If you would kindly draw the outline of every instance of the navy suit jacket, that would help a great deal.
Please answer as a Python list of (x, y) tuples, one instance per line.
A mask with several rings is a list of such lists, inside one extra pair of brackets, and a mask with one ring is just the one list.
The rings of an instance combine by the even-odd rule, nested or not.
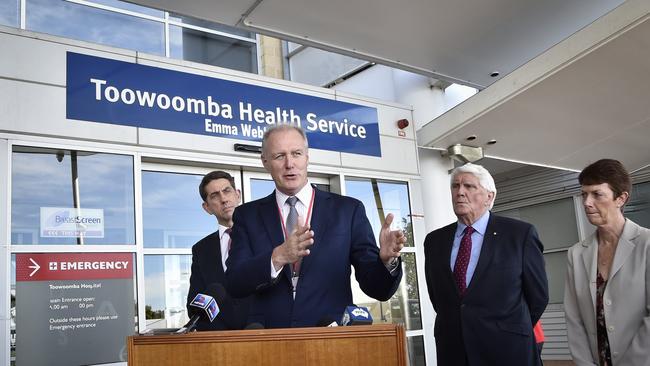
[(240, 206), (234, 211), (233, 243), (227, 263), (228, 269), (226, 275), (229, 292), (234, 296), (245, 296), (254, 294), (249, 315), (249, 322), (260, 322), (267, 328), (313, 326), (327, 319), (340, 320), (346, 306), (352, 305), (352, 295), (350, 279), (352, 265), (361, 288), (367, 295), (382, 301), (388, 300), (395, 292), (401, 279), (401, 266), (391, 275), (379, 258), (379, 251), (362, 203), (355, 199), (315, 189), (311, 228), (314, 232), (314, 243), (301, 265), (295, 301), (293, 297), (289, 265), (285, 267), (274, 281), (271, 277), (271, 255), (274, 248), (284, 242), (281, 220), (274, 192), (266, 197)]
[(438, 365), (445, 366), (479, 365), (517, 366), (540, 365), (532, 328), (542, 314), (548, 302), (548, 288), (543, 256), (543, 247), (533, 226), (524, 222), (491, 214), (488, 223), (478, 263), (464, 298), (460, 297), (450, 266), (451, 251), (457, 222), (427, 234), (425, 241), (425, 274), (430, 298), (437, 314), (434, 329), (437, 351)]
[[(217, 231), (198, 241), (192, 248), (192, 262), (190, 284), (187, 301), (189, 315), (190, 311), (189, 303), (195, 296), (205, 290), (211, 283), (219, 283), (225, 286), (225, 275), (223, 269), (221, 256), (219, 231)], [(220, 312), (211, 324), (207, 319), (201, 319), (197, 325), (197, 330), (218, 330), (243, 329), (246, 324), (249, 303), (249, 299), (233, 299), (227, 294), (223, 294), (223, 298), (221, 302), (216, 300), (220, 308)]]

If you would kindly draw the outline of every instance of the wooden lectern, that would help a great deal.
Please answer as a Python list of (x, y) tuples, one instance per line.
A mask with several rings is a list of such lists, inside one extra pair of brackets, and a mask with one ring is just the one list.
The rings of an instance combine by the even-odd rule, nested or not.
[(334, 327), (269, 329), (232, 331), (197, 332), (181, 335), (138, 335), (128, 337), (128, 366), (198, 365), (202, 366), (211, 365), (246, 366), (257, 365), (282, 366), (309, 366), (313, 365), (336, 366), (342, 365), (365, 366), (386, 366), (391, 365), (406, 366), (406, 342), (404, 326), (395, 324), (378, 324), (380, 325)]

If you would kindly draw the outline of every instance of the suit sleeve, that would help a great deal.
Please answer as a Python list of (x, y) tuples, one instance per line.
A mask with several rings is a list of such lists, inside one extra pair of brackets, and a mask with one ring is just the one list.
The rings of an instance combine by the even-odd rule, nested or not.
[(357, 201), (353, 214), (351, 225), (351, 244), (350, 259), (355, 269), (355, 275), (360, 287), (365, 294), (380, 301), (388, 301), (398, 288), (402, 275), (402, 265), (401, 260), (396, 270), (392, 274), (388, 271), (379, 256), (379, 249), (376, 243), (371, 225), (367, 218), (363, 204)]
[(645, 315), (642, 319), (640, 325), (635, 334), (629, 347), (622, 357), (619, 363), (625, 365), (650, 365), (650, 356), (648, 350), (648, 345), (650, 345), (650, 245), (646, 242), (646, 250), (645, 277), (645, 292), (646, 298), (645, 305)]
[(271, 262), (272, 248), (261, 253), (254, 253), (251, 239), (250, 230), (255, 230), (237, 208), (233, 216), (234, 223), (231, 235), (232, 240), (232, 244), (227, 261), (226, 282), (226, 286), (228, 291), (233, 297), (238, 298), (246, 297), (275, 283), (271, 277)]
[(543, 246), (534, 227), (531, 225), (527, 232), (524, 247), (523, 289), (525, 298), (527, 302), (531, 316), (531, 324), (534, 325), (541, 317), (548, 303), (548, 284), (543, 255)]
[(189, 304), (194, 297), (207, 286), (201, 274), (198, 255), (199, 257), (198, 251), (196, 245), (192, 249), (192, 260), (190, 281), (190, 285), (187, 298), (186, 306), (188, 311), (188, 316), (190, 313), (190, 308)]
[[(564, 303), (564, 308), (567, 327), (569, 347), (574, 362), (579, 366), (596, 366), (591, 353), (587, 333), (579, 310), (576, 289), (574, 273), (573, 248), (568, 250), (567, 273), (565, 284)], [(587, 285), (585, 284), (577, 284), (580, 285)]]

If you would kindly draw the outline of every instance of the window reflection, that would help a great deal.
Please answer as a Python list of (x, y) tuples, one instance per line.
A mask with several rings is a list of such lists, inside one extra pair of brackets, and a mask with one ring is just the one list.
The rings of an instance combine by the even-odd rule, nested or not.
[(513, 218), (533, 224), (537, 230), (545, 250), (567, 248), (579, 241), (575, 209), (573, 197), (567, 197), (567, 198), (498, 212), (499, 215)]
[[(15, 146), (12, 155), (12, 185), (11, 236), (12, 244), (135, 244), (134, 213), (133, 156), (77, 151)], [(77, 223), (76, 228), (81, 234), (88, 226), (104, 232), (89, 237), (68, 232), (43, 232), (44, 226), (57, 226), (45, 220), (43, 208), (47, 210), (63, 209), (71, 214), (77, 213), (76, 206), (95, 215), (103, 215), (103, 223), (92, 226)], [(74, 176), (78, 177), (77, 183), (72, 182)], [(69, 225), (60, 227), (70, 230)], [(74, 198), (77, 192), (78, 201)]]
[(425, 359), (425, 355), (424, 342), (423, 336), (416, 336), (410, 337), (407, 340), (408, 353), (409, 363), (410, 366), (422, 366), (426, 365)]
[[(366, 213), (373, 229), (378, 246), (379, 244), (378, 237), (384, 217), (391, 212), (395, 216), (392, 227), (404, 231), (407, 238), (407, 246), (413, 246), (413, 232), (410, 217), (410, 205), (408, 195), (408, 186), (406, 182), (395, 182), (364, 178), (347, 178), (346, 183), (346, 189), (347, 195), (361, 200), (365, 207)], [(414, 253), (402, 253), (403, 273), (403, 278), (397, 291), (388, 302), (380, 302), (365, 296), (358, 286), (357, 281), (352, 281), (354, 302), (360, 306), (367, 306), (371, 311), (375, 322), (403, 323), (408, 331), (422, 328), (418, 286), (416, 263), (416, 257)]]
[(248, 72), (257, 73), (257, 68), (256, 47), (255, 43), (221, 36), (192, 29), (175, 26), (169, 26), (170, 34), (169, 38), (170, 46), (170, 57), (233, 69)]
[(0, 0), (0, 24), (13, 27), (19, 27), (19, 0)]
[(647, 182), (639, 184), (635, 184), (632, 189), (632, 193), (629, 201), (625, 206), (625, 216), (629, 218), (639, 225), (648, 228), (650, 227), (650, 182)]
[(175, 328), (182, 327), (187, 321), (186, 300), (189, 288), (189, 281), (191, 269), (191, 255), (146, 255), (144, 259), (145, 285), (145, 308), (147, 328)]
[(109, 6), (138, 13), (149, 15), (162, 18), (164, 15), (164, 11), (146, 7), (130, 3), (117, 0), (90, 0), (90, 2)]
[(399, 229), (405, 231), (407, 238), (406, 247), (414, 247), (413, 240), (408, 189), (406, 182), (396, 182), (382, 181), (374, 179), (352, 178), (346, 179), (346, 189), (347, 195), (359, 199), (364, 204), (367, 216), (375, 234), (375, 238), (378, 243), (378, 236), (385, 216), (391, 213), (395, 216), (391, 228), (394, 230)]
[(162, 22), (158, 22), (77, 4), (62, 0), (26, 0), (26, 29), (32, 30), (70, 38), (130, 49), (158, 55), (165, 56), (164, 33), (164, 27)]
[(215, 217), (207, 214), (201, 207), (202, 202), (198, 190), (202, 177), (201, 175), (143, 171), (142, 176), (142, 195), (144, 238), (144, 247), (151, 248), (190, 248), (202, 238), (217, 230), (218, 226)]
[(363, 306), (369, 309), (373, 318), (373, 323), (394, 323), (403, 324), (407, 330), (416, 330), (422, 328), (417, 276), (415, 259), (415, 253), (402, 253), (403, 278), (396, 292), (390, 300), (385, 302), (381, 302), (369, 297), (363, 293), (354, 277), (354, 272), (351, 277), (352, 279), (353, 302), (358, 306)]
[(254, 34), (248, 31), (204, 20), (182, 15), (178, 14), (170, 14), (169, 20), (185, 24), (192, 25), (213, 30), (226, 33), (238, 35), (240, 36), (254, 39), (255, 38)]

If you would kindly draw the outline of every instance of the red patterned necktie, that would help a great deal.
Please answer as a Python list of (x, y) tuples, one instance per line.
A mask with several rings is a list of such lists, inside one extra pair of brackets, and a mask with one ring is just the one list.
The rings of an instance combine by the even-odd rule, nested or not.
[(459, 290), (461, 297), (464, 296), (466, 289), (466, 274), (471, 254), (472, 244), (471, 236), (474, 230), (470, 225), (464, 230), (455, 262), (453, 274), (454, 274), (454, 278)]

